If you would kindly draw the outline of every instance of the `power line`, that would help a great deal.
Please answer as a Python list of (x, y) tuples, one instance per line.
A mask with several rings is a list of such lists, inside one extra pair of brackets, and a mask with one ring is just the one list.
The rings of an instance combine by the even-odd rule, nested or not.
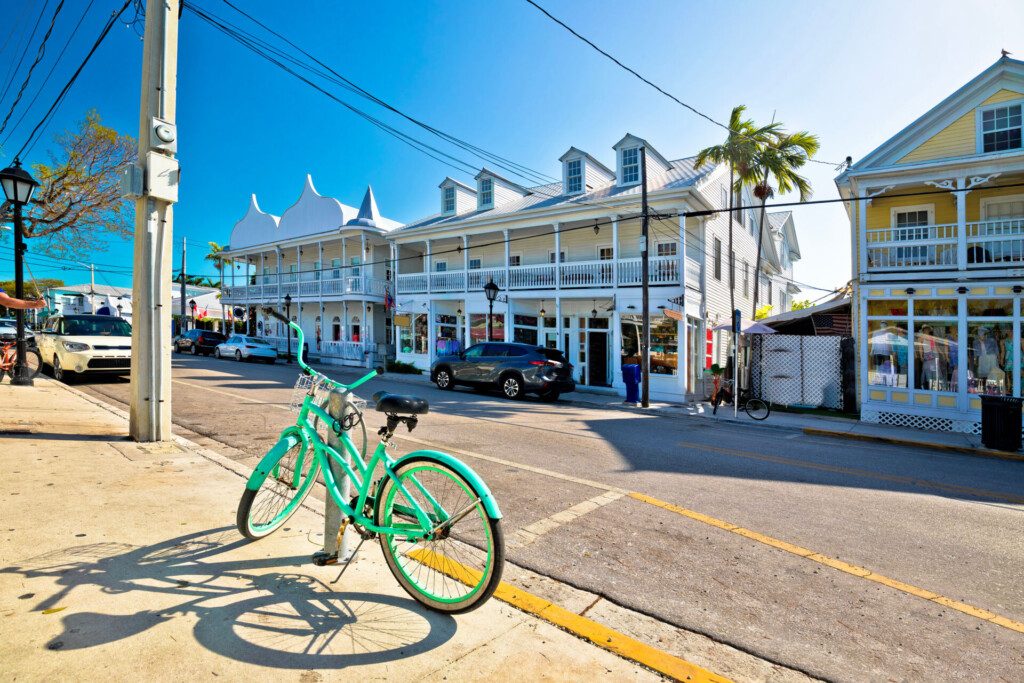
[(60, 52), (43, 81), (40, 85), (32, 99), (22, 113), (0, 145), (0, 147), (5, 147), (10, 138), (19, 127), (42, 93), (58, 65), (59, 65), (65, 53), (89, 12), (95, 0), (89, 0), (86, 7), (74, 28), (73, 28)]
[(74, 73), (65, 85), (49, 109), (32, 131), (25, 143), (15, 156), (16, 159), (21, 157), (24, 153), (29, 152), (38, 140), (38, 135), (52, 117), (56, 110), (96, 51), (105, 39), (113, 26), (132, 0), (126, 0), (120, 9), (112, 14), (104, 26), (98, 37), (85, 57)]
[(25, 43), (20, 56), (15, 60), (11, 59), (11, 67), (6, 78), (4, 88), (0, 96), (0, 103), (4, 100), (19, 71), (24, 61), (29, 48), (34, 38), (39, 25), (45, 13), (50, 0), (46, 0), (43, 5), (35, 22), (32, 31), (29, 35), (27, 42)]
[(35, 58), (29, 68), (25, 78), (6, 116), (0, 126), (0, 134), (6, 129), (8, 123), (23, 95), (30, 81), (34, 71), (45, 55), (46, 46), (52, 34), (57, 19), (64, 5), (64, 0), (59, 0), (50, 21), (48, 28), (41, 41)]
[[(726, 125), (688, 104), (642, 75), (634, 69), (626, 65), (614, 56), (584, 36), (560, 19), (554, 16), (534, 0), (524, 0), (571, 34), (620, 67), (677, 104), (715, 125), (731, 133), (736, 133)], [(839, 164), (811, 158), (806, 160), (838, 168)], [(742, 137), (749, 136), (738, 134)]]

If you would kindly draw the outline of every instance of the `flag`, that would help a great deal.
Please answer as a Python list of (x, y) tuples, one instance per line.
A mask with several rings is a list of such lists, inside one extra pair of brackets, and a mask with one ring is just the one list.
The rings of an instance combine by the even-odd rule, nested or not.
[(844, 313), (824, 313), (811, 315), (816, 335), (829, 335), (852, 336), (852, 330), (851, 315)]
[(389, 288), (385, 288), (385, 310), (391, 310), (395, 308), (395, 302), (391, 295)]

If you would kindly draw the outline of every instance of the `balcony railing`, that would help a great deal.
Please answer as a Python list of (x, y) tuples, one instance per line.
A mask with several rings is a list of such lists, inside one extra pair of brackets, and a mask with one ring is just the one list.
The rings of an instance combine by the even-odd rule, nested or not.
[[(366, 276), (350, 276), (335, 279), (305, 280), (298, 282), (282, 282), (280, 286), (280, 297), (288, 294), (305, 298), (332, 297), (350, 295), (360, 295), (372, 297), (383, 297), (388, 282), (380, 279)], [(225, 303), (248, 302), (264, 302), (277, 300), (279, 285), (275, 282), (265, 282), (260, 284), (225, 286), (222, 291), (222, 297)]]
[[(399, 274), (397, 282), (398, 294), (409, 294), (478, 291), (492, 279), (501, 289), (517, 290), (530, 289), (554, 289), (558, 286), (566, 289), (611, 287), (615, 285), (630, 286), (641, 285), (641, 258), (628, 259), (573, 262), (516, 266), (508, 268), (490, 268), (456, 271)], [(649, 268), (649, 282), (654, 285), (672, 285), (680, 283), (679, 256), (650, 257)], [(698, 260), (687, 258), (687, 281), (699, 289), (701, 282), (701, 264)]]
[(869, 270), (905, 270), (956, 269), (962, 266), (966, 268), (1018, 267), (1024, 265), (1024, 218), (967, 222), (962, 237), (957, 224), (946, 224), (909, 227), (892, 227), (867, 230), (867, 265)]

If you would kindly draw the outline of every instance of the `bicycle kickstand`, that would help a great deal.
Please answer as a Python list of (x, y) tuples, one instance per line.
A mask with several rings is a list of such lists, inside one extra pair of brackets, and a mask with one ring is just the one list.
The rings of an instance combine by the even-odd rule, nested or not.
[(366, 538), (364, 536), (345, 562), (337, 577), (331, 582), (332, 585), (336, 583), (341, 579), (347, 568), (355, 558), (362, 544), (365, 542)]

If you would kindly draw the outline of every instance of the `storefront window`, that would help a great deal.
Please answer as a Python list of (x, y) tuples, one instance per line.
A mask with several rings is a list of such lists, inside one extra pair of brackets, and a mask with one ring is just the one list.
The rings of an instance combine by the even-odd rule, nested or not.
[(968, 321), (968, 337), (969, 345), (967, 389), (969, 393), (981, 394), (1012, 395), (1013, 387), (1013, 353), (1012, 322), (990, 322)]
[[(666, 316), (651, 316), (650, 372), (654, 374), (675, 375), (678, 370), (678, 322)], [(621, 364), (631, 363), (640, 364), (640, 342), (642, 334), (642, 317), (638, 315), (621, 315), (622, 350)]]
[(908, 304), (906, 300), (869, 300), (867, 306), (868, 312), (868, 316), (882, 316), (886, 317), (895, 316), (908, 316)]
[[(957, 391), (957, 369), (959, 358), (959, 351), (957, 343), (957, 321), (953, 320), (939, 321), (915, 322), (914, 332), (916, 388), (934, 391)], [(915, 302), (915, 314), (917, 310), (917, 302)]]
[(914, 313), (915, 317), (922, 317), (926, 316), (931, 317), (956, 317), (958, 309), (957, 306), (958, 302), (954, 299), (915, 299), (914, 304)]
[(868, 365), (868, 384), (879, 386), (907, 387), (909, 365), (906, 320), (873, 320), (868, 322)]
[(967, 313), (969, 317), (1003, 317), (1010, 318), (1013, 314), (1013, 304), (1012, 300), (1006, 299), (967, 299)]
[[(487, 314), (470, 314), (470, 338), (472, 343), (476, 343), (486, 341), (487, 333)], [(491, 341), (502, 341), (505, 339), (504, 332), (504, 314), (496, 313), (492, 317), (492, 328)]]
[(423, 314), (399, 314), (394, 317), (394, 323), (398, 330), (399, 352), (407, 354), (428, 354), (428, 338), (427, 334), (428, 322), (427, 314)]

